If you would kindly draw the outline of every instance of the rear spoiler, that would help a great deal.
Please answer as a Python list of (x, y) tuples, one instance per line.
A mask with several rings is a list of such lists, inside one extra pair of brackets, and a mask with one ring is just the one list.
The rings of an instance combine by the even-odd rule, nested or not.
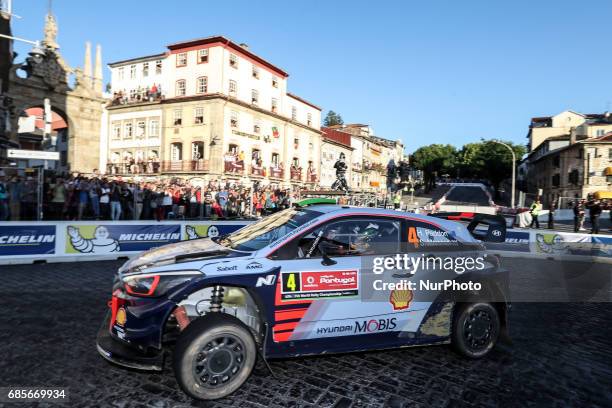
[(449, 220), (469, 222), (467, 229), (474, 238), (486, 242), (505, 242), (506, 234), (506, 221), (504, 217), (500, 215), (495, 215), (478, 213), (456, 212), (439, 212), (430, 214), (430, 216)]

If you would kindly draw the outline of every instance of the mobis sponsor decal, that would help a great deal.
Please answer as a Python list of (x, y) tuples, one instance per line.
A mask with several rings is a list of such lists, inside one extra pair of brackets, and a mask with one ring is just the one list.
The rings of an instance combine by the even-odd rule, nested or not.
[(344, 270), (340, 271), (317, 271), (283, 272), (281, 275), (281, 300), (287, 300), (307, 299), (329, 297), (345, 297), (358, 295), (359, 284), (357, 270)]
[(38, 226), (21, 225), (17, 226), (0, 226), (0, 256), (20, 255), (51, 254), (55, 253), (55, 239), (56, 235), (55, 226)]
[(339, 335), (362, 334), (369, 334), (388, 331), (392, 331), (397, 328), (397, 318), (392, 317), (390, 318), (385, 318), (356, 320), (349, 323), (341, 323), (336, 325), (319, 327), (314, 331), (317, 336)]

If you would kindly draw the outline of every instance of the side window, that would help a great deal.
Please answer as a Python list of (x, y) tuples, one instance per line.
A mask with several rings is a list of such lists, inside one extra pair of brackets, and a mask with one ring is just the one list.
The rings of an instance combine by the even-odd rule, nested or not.
[(457, 246), (457, 240), (453, 232), (446, 231), (432, 224), (415, 221), (404, 221), (403, 247), (406, 252), (414, 251), (433, 250), (438, 249), (442, 250)]
[(391, 219), (365, 218), (352, 218), (327, 223), (322, 226), (318, 227), (299, 238), (296, 246), (294, 259), (320, 258), (326, 255), (330, 257), (355, 256), (393, 254), (398, 252), (401, 232), (400, 221)]

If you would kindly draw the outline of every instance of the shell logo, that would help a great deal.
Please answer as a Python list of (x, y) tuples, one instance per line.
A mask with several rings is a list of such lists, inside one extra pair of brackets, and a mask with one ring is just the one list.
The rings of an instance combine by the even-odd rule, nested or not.
[(116, 319), (116, 323), (121, 326), (124, 326), (126, 322), (127, 318), (126, 312), (124, 308), (119, 308), (117, 312)]
[(411, 290), (407, 289), (397, 289), (391, 291), (389, 300), (392, 305), (394, 310), (400, 310), (409, 309), (410, 303), (413, 299), (413, 294)]

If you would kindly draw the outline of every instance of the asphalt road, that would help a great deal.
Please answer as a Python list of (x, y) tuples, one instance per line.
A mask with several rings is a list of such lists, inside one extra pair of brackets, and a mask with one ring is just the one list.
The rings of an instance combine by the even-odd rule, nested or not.
[[(113, 366), (99, 356), (95, 347), (95, 336), (103, 318), (110, 293), (111, 275), (120, 262), (86, 262), (42, 265), (0, 266), (1, 283), (0, 288), (0, 386), (52, 386), (69, 388), (71, 407), (229, 407), (316, 407), (320, 406), (365, 407), (534, 406), (612, 407), (612, 326), (610, 322), (612, 303), (519, 303), (514, 305), (510, 321), (512, 344), (500, 344), (487, 358), (475, 361), (463, 359), (444, 346), (282, 360), (271, 363), (276, 379), (259, 367), (240, 390), (228, 398), (214, 402), (195, 402), (181, 393), (174, 379), (170, 364), (162, 373), (137, 372)], [(547, 286), (537, 276), (545, 270), (560, 269), (556, 262), (510, 259), (504, 263), (512, 270), (520, 270), (527, 280), (522, 284)]]
[(455, 186), (448, 192), (444, 205), (470, 205), (489, 206), (489, 200), (487, 195), (483, 189), (479, 187), (469, 186)]

